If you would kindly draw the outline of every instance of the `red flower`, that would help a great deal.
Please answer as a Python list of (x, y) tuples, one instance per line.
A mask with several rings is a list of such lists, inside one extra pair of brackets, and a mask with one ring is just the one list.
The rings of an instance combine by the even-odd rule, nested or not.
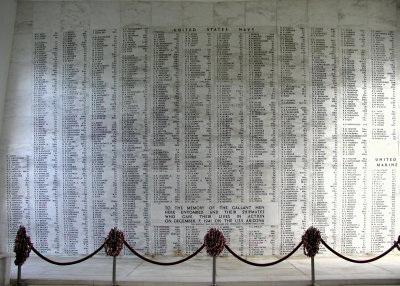
[(105, 240), (105, 246), (104, 244), (105, 251), (108, 256), (118, 256), (123, 247), (124, 237), (124, 233), (116, 228), (112, 228), (109, 233), (106, 239)]
[(221, 253), (224, 248), (226, 241), (222, 233), (222, 232), (217, 229), (213, 228), (211, 228), (207, 233), (204, 238), (204, 244), (206, 248), (207, 253), (211, 256), (217, 256)]
[(27, 236), (26, 230), (24, 226), (20, 226), (15, 239), (14, 250), (16, 254), (16, 258), (14, 262), (15, 266), (21, 266), (26, 260), (29, 256), (31, 250), (32, 244), (29, 236)]
[(304, 246), (303, 250), (305, 255), (309, 257), (313, 257), (318, 253), (319, 249), (319, 245), (321, 241), (321, 236), (320, 232), (317, 228), (311, 227), (309, 227), (306, 231), (302, 237), (302, 241)]

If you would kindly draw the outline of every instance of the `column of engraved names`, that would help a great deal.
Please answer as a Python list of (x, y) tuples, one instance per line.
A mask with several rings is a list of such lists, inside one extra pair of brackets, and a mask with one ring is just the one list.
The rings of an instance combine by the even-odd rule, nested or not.
[[(215, 127), (213, 131), (216, 137), (215, 158), (216, 161), (215, 166), (216, 171), (215, 178), (216, 191), (215, 196), (215, 203), (242, 203), (246, 201), (244, 185), (244, 100), (246, 89), (244, 80), (245, 56), (245, 48), (246, 34), (232, 28), (225, 28), (225, 31), (221, 31), (214, 33), (214, 65), (213, 76), (214, 80), (215, 114), (213, 115)], [(222, 213), (218, 213), (216, 222), (222, 224), (218, 226), (225, 235), (228, 244), (235, 245), (237, 250), (240, 254), (244, 254), (245, 247), (244, 242), (244, 228), (242, 224), (227, 223), (226, 220), (232, 217), (223, 210)]]
[(32, 197), (30, 185), (30, 175), (29, 171), (31, 162), (29, 155), (22, 155), (11, 154), (7, 155), (6, 168), (6, 185), (7, 203), (8, 223), (7, 227), (8, 231), (8, 239), (7, 243), (9, 252), (13, 251), (16, 233), (21, 225), (25, 226), (28, 232), (31, 230), (32, 220), (31, 212), (32, 208)]
[(58, 156), (57, 152), (58, 136), (58, 78), (59, 56), (59, 34), (55, 32), (53, 33), (38, 33), (34, 34), (33, 77), (33, 129), (34, 133), (33, 140), (33, 182), (34, 186), (33, 195), (35, 202), (31, 235), (37, 249), (42, 252), (47, 253), (58, 253), (61, 251), (60, 238), (59, 209), (60, 199), (58, 187)]
[[(184, 175), (184, 190), (183, 194), (184, 198), (183, 202), (198, 204), (198, 202), (208, 203), (212, 202), (212, 130), (211, 126), (212, 122), (211, 116), (212, 108), (211, 96), (212, 96), (211, 62), (212, 52), (212, 32), (199, 31), (195, 28), (189, 28), (184, 30), (182, 43), (183, 51), (183, 66), (182, 73), (184, 86), (183, 99), (184, 110), (183, 127), (184, 133), (182, 133), (184, 148), (182, 171)], [(207, 226), (194, 226), (189, 224), (184, 226), (184, 234), (185, 240), (183, 244), (185, 253), (193, 253), (202, 243), (202, 237), (207, 229)], [(212, 219), (205, 215), (200, 215), (201, 219)]]
[(335, 28), (312, 27), (310, 30), (310, 36), (309, 40), (310, 46), (311, 94), (311, 124), (312, 128), (311, 157), (312, 190), (311, 197), (311, 224), (317, 227), (325, 235), (327, 242), (331, 245), (336, 246), (337, 240), (336, 222), (337, 216), (337, 152), (338, 145), (337, 138), (337, 98), (338, 94), (337, 87), (337, 32)]
[(96, 248), (103, 243), (105, 235), (108, 233), (109, 229), (116, 226), (118, 222), (117, 209), (118, 200), (117, 196), (116, 167), (116, 146), (117, 120), (116, 116), (117, 60), (117, 29), (100, 29), (93, 31), (91, 45), (91, 78), (92, 90), (90, 106), (90, 136), (91, 140), (90, 153), (90, 160), (91, 180), (89, 183), (89, 190), (91, 190), (93, 234), (93, 243), (92, 247)]
[[(277, 145), (276, 141), (277, 135), (277, 120), (276, 77), (276, 43), (275, 30), (268, 30), (265, 26), (262, 30), (249, 32), (247, 37), (248, 45), (248, 118), (246, 132), (248, 154), (246, 166), (249, 166), (248, 173), (248, 186), (244, 187), (248, 191), (246, 200), (250, 203), (278, 203), (277, 190)], [(248, 249), (249, 255), (266, 255), (277, 254), (277, 231), (276, 226), (270, 226), (268, 222), (269, 218), (264, 217), (267, 225), (252, 227), (248, 226)]]
[(396, 76), (395, 69), (395, 31), (387, 31), (371, 30), (370, 39), (371, 37), (371, 77), (372, 100), (371, 104), (372, 128), (372, 140), (397, 140), (396, 120), (397, 118), (396, 100), (395, 96), (396, 84), (395, 80)]
[(60, 64), (62, 68), (61, 79), (61, 140), (62, 144), (61, 149), (62, 178), (61, 182), (62, 190), (62, 205), (63, 221), (62, 225), (63, 241), (63, 253), (70, 254), (86, 253), (89, 251), (88, 246), (88, 223), (87, 169), (87, 108), (86, 104), (87, 66), (88, 62), (87, 53), (87, 31), (67, 31), (62, 33), (62, 60)]
[(280, 161), (279, 166), (280, 178), (280, 185), (281, 246), (280, 245), (281, 253), (285, 253), (291, 250), (297, 242), (299, 233), (302, 233), (307, 226), (306, 221), (307, 182), (308, 170), (307, 160), (308, 156), (307, 150), (308, 118), (308, 104), (306, 88), (306, 35), (304, 27), (279, 27), (279, 52), (280, 62), (279, 77), (280, 81), (279, 106), (280, 117), (279, 128), (279, 147)]
[(342, 99), (342, 112), (340, 120), (341, 126), (339, 131), (341, 135), (340, 139), (342, 160), (340, 168), (341, 172), (339, 179), (341, 194), (341, 215), (342, 219), (341, 224), (341, 251), (350, 253), (365, 252), (366, 204), (366, 198), (367, 186), (366, 182), (367, 162), (367, 91), (366, 68), (366, 34), (365, 30), (356, 28), (341, 28), (340, 33), (340, 47)]
[(370, 35), (371, 43), (371, 84), (372, 96), (370, 104), (371, 108), (370, 114), (371, 118), (370, 133), (369, 137), (375, 146), (380, 146), (385, 145), (385, 149), (370, 150), (375, 153), (368, 155), (374, 159), (371, 165), (371, 175), (368, 176), (371, 187), (371, 218), (367, 220), (371, 222), (371, 252), (382, 252), (396, 235), (395, 215), (396, 211), (396, 189), (398, 188), (397, 171), (397, 146), (396, 142), (397, 138), (396, 124), (397, 118), (395, 70), (395, 35), (394, 31), (387, 31), (371, 30)]
[(215, 110), (217, 143), (216, 146), (216, 182), (217, 186), (216, 191), (216, 202), (245, 202), (244, 189), (244, 123), (243, 104), (245, 88), (243, 79), (244, 59), (244, 47), (245, 35), (242, 33), (226, 31), (228, 32), (220, 32), (215, 34), (215, 71), (214, 69), (216, 106)]
[[(152, 52), (152, 101), (150, 115), (150, 119), (151, 161), (150, 165), (152, 174), (150, 180), (150, 194), (152, 194), (151, 201), (156, 205), (152, 208), (157, 211), (156, 203), (167, 203), (180, 202), (181, 198), (181, 169), (180, 114), (181, 103), (180, 92), (181, 88), (180, 67), (181, 52), (180, 48), (181, 44), (181, 35), (179, 32), (154, 30), (151, 36)], [(165, 254), (180, 251), (181, 247), (181, 228), (178, 226), (166, 226), (158, 225), (152, 227), (153, 240), (151, 245), (156, 254)]]
[(211, 202), (212, 196), (211, 173), (211, 149), (212, 145), (211, 138), (211, 38), (211, 33), (202, 33), (194, 31), (183, 34), (183, 50), (184, 66), (183, 70), (184, 88), (184, 105), (185, 109), (184, 118), (184, 164), (185, 184), (184, 201), (188, 203), (194, 203), (200, 201), (207, 202)]
[(149, 187), (148, 182), (149, 172), (148, 129), (149, 83), (150, 79), (149, 68), (150, 61), (149, 48), (149, 32), (148, 28), (125, 27), (122, 30), (121, 78), (122, 101), (121, 108), (121, 131), (122, 153), (122, 175), (123, 211), (122, 220), (125, 238), (135, 249), (144, 250), (148, 253), (149, 249)]

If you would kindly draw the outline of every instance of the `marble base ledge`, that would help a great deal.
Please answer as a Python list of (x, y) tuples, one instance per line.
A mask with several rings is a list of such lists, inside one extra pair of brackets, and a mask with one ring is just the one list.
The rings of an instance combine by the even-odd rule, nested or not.
[[(400, 279), (384, 279), (372, 280), (368, 279), (364, 280), (350, 279), (348, 280), (324, 280), (316, 281), (315, 286), (338, 286), (342, 285), (351, 286), (361, 285), (378, 286), (389, 286), (400, 285)], [(235, 282), (231, 281), (227, 282), (217, 282), (217, 286), (285, 286), (289, 285), (294, 286), (310, 286), (312, 285), (310, 281), (243, 281)], [(78, 280), (74, 281), (70, 280), (24, 280), (25, 285), (41, 285), (45, 286), (52, 285), (62, 285), (85, 286), (89, 285), (96, 286), (110, 286), (112, 281), (84, 281)], [(207, 286), (211, 285), (211, 282), (173, 282), (151, 281), (127, 281), (123, 282), (117, 282), (117, 285), (122, 286), (195, 286)], [(16, 285), (16, 280), (11, 280), (9, 285), (13, 286)]]
[[(150, 264), (139, 259), (125, 257), (117, 258), (116, 280), (118, 285), (145, 286), (161, 285), (166, 286), (207, 286), (211, 284), (212, 276), (212, 258), (199, 256), (181, 264), (168, 267)], [(310, 259), (296, 256), (271, 267), (256, 267), (245, 264), (232, 257), (217, 257), (217, 274), (216, 281), (219, 286), (230, 286), (287, 285), (300, 286), (311, 285), (311, 274)], [(400, 255), (388, 255), (378, 261), (361, 265), (344, 261), (340, 258), (319, 256), (315, 259), (316, 273), (316, 285), (348, 285), (400, 285)], [(47, 263), (33, 255), (26, 262), (22, 268), (22, 280), (30, 285), (112, 285), (112, 258), (99, 256), (79, 264), (70, 266), (58, 266)], [(17, 267), (11, 266), (11, 282), (15, 282), (17, 278)], [(252, 258), (251, 260), (257, 262), (270, 261), (277, 257), (270, 257), (266, 258)], [(73, 258), (58, 258), (57, 261), (71, 261)], [(172, 257), (167, 258), (158, 258), (159, 261), (171, 261)]]
[(9, 285), (10, 281), (10, 270), (11, 260), (13, 256), (14, 255), (8, 254), (0, 254), (0, 286), (2, 286)]

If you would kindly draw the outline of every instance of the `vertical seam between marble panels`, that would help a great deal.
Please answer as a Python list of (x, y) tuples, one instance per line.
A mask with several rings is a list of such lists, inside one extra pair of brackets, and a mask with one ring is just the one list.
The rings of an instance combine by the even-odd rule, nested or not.
[(213, 2), (212, 5), (213, 20), (213, 27), (215, 25), (216, 21), (215, 17), (216, 17), (215, 13), (216, 5), (215, 4), (219, 2)]
[(244, 5), (244, 26), (247, 26), (247, 16), (246, 18), (247, 10), (247, 3), (249, 2), (242, 2)]
[(339, 47), (340, 43), (339, 44), (340, 38), (339, 40), (340, 35), (339, 20), (339, 0), (335, 1), (336, 16), (336, 20), (337, 20), (335, 28), (336, 30), (336, 35), (335, 39), (336, 43), (335, 51), (336, 59), (336, 74), (335, 72), (336, 80), (336, 123), (335, 121), (336, 127), (336, 134), (335, 132), (336, 140), (336, 179), (335, 177), (336, 183), (336, 191), (334, 195), (335, 203), (335, 219), (333, 222), (335, 225), (334, 229), (336, 237), (332, 242), (338, 250), (339, 239), (340, 235), (338, 235), (340, 232), (339, 221), (338, 217), (340, 212), (338, 199), (339, 193), (339, 175), (340, 171), (339, 164), (339, 154), (340, 150), (339, 141), (339, 117), (340, 101), (339, 101), (341, 85), (339, 83), (340, 78), (339, 71), (340, 67), (339, 63), (340, 57)]
[(181, 16), (180, 26), (182, 26), (180, 27), (184, 26), (184, 5), (186, 2), (187, 1), (184, 1), (180, 2), (180, 4), (181, 14), (180, 12)]
[(153, 26), (153, 7), (154, 1), (151, 1), (150, 4), (150, 28), (154, 27)]
[(133, 268), (130, 272), (127, 273), (127, 277), (128, 276), (134, 272), (141, 266), (143, 266), (141, 265), (145, 262), (142, 260), (140, 260), (138, 265), (137, 265), (134, 267)]
[[(281, 127), (280, 116), (280, 97), (281, 87), (280, 85), (281, 81), (279, 76), (280, 66), (280, 41), (278, 21), (278, 0), (275, 0), (275, 27), (276, 43), (275, 48), (276, 54), (276, 60), (275, 71), (276, 69), (275, 78), (275, 88), (276, 106), (276, 123), (275, 127), (277, 131), (276, 138), (276, 154), (277, 158), (281, 157), (280, 145), (281, 139), (280, 141), (279, 131)], [(281, 180), (280, 175), (276, 175), (276, 198), (278, 206), (278, 218), (281, 222), (281, 211), (282, 207), (281, 202)], [(276, 253), (280, 253), (282, 247), (281, 238), (282, 237), (280, 228), (277, 228), (276, 232), (277, 242), (275, 243), (276, 247)], [(280, 164), (277, 160), (275, 162), (276, 174), (280, 174), (281, 169)]]
[(305, 220), (307, 225), (309, 224), (313, 225), (313, 215), (312, 211), (313, 209), (312, 205), (313, 185), (312, 181), (313, 171), (313, 165), (311, 161), (312, 157), (313, 145), (312, 136), (313, 132), (312, 113), (312, 92), (311, 83), (312, 85), (311, 76), (311, 66), (310, 61), (312, 61), (311, 56), (310, 37), (311, 31), (309, 15), (309, 5), (310, 0), (306, 0), (306, 16), (304, 28), (305, 30), (305, 34), (306, 54), (304, 60), (305, 78), (304, 78), (306, 97), (308, 101), (307, 105), (308, 113), (307, 121), (309, 122), (310, 126), (307, 134), (304, 135), (307, 141), (306, 147), (307, 153), (307, 166), (308, 170), (307, 173), (306, 196), (306, 203)]

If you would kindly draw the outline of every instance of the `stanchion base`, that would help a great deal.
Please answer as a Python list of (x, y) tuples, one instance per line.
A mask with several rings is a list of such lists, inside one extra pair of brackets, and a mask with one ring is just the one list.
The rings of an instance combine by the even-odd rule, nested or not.
[(28, 284), (26, 282), (22, 281), (18, 283), (17, 281), (14, 282), (13, 283), (12, 281), (11, 286), (28, 286)]

